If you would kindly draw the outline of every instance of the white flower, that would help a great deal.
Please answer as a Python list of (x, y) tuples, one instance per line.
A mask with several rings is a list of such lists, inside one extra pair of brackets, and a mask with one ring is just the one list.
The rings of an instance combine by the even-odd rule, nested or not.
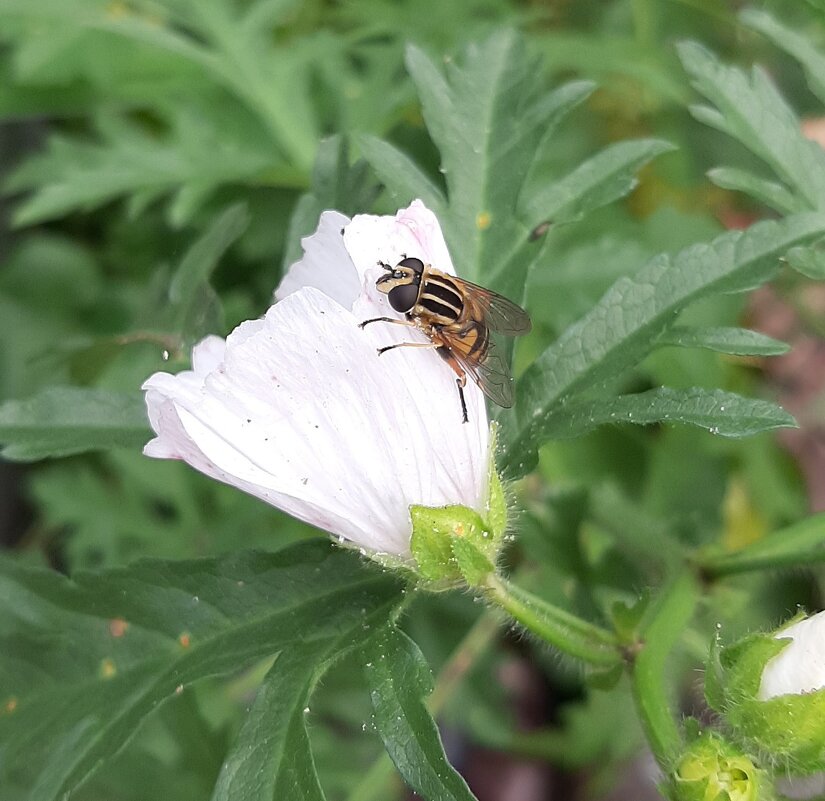
[(469, 421), (464, 425), (453, 371), (432, 349), (398, 348), (379, 357), (377, 347), (403, 341), (426, 341), (423, 334), (411, 328), (383, 323), (358, 328), (361, 321), (379, 316), (398, 317), (374, 283), (383, 272), (377, 261), (395, 264), (405, 255), (416, 256), (446, 272), (455, 273), (438, 222), (419, 200), (394, 216), (357, 215), (352, 221), (335, 211), (323, 212), (316, 234), (302, 240), (305, 256), (290, 269), (276, 292), (277, 301), (262, 319), (244, 322), (225, 340), (211, 336), (193, 348), (192, 369), (175, 375), (156, 372), (144, 385), (151, 424), (157, 435), (143, 450), (149, 457), (181, 459), (209, 476), (242, 489), (299, 518), (371, 552), (409, 557), (411, 529), (409, 507), (460, 504), (485, 514), (490, 435), (482, 393), (469, 381), (465, 390)]
[(796, 695), (811, 692), (825, 688), (825, 611), (811, 616), (778, 631), (774, 636), (778, 639), (788, 638), (792, 641), (784, 647), (782, 651), (768, 661), (763, 671), (758, 696), (759, 700), (765, 701), (783, 695)]

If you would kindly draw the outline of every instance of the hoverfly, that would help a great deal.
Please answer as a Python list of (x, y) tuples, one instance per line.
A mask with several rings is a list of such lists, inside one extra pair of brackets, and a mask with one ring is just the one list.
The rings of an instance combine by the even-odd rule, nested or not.
[(420, 329), (428, 338), (430, 343), (398, 343), (377, 349), (379, 354), (401, 347), (433, 348), (455, 372), (464, 423), (469, 419), (463, 390), (468, 374), (486, 395), (498, 405), (507, 408), (513, 405), (512, 379), (506, 362), (498, 352), (490, 336), (491, 331), (510, 336), (524, 335), (531, 330), (531, 321), (524, 310), (502, 296), (485, 288), (444, 273), (414, 257), (404, 256), (394, 267), (384, 262), (377, 262), (387, 273), (376, 281), (377, 290), (387, 295), (393, 309), (406, 315), (404, 320), (386, 317), (372, 318), (361, 323), (360, 328), (377, 321), (410, 326)]

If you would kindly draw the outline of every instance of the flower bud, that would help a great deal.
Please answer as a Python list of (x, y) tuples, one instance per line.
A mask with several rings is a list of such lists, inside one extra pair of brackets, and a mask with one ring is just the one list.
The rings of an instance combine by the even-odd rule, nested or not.
[(675, 801), (767, 801), (774, 797), (769, 777), (754, 765), (748, 757), (717, 734), (709, 732), (700, 735), (691, 742), (671, 776), (669, 796)]
[(714, 649), (706, 678), (706, 694), (711, 705), (723, 714), (727, 721), (744, 741), (763, 752), (791, 774), (802, 775), (825, 770), (825, 612), (809, 618), (797, 619), (775, 632), (752, 635), (729, 647)]

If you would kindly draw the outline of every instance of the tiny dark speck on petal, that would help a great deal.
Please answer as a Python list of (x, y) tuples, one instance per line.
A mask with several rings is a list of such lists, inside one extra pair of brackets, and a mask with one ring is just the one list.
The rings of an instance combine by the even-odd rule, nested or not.
[(251, 418), (247, 418), (247, 423), (251, 423)]
[(304, 477), (301, 481), (302, 484), (305, 485), (308, 483), (308, 477)]

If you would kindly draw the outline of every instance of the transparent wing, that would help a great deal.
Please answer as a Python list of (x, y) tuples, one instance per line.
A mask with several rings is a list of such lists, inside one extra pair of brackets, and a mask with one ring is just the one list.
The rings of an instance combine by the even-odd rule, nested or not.
[(490, 340), (486, 357), (480, 362), (470, 365), (463, 365), (469, 374), (482, 390), (490, 399), (501, 407), (508, 408), (512, 407), (514, 400), (513, 380), (506, 361), (499, 352), (494, 342)]
[(452, 280), (457, 282), (463, 290), (465, 295), (465, 302), (470, 304), (473, 312), (472, 317), (481, 321), (491, 330), (509, 336), (518, 336), (528, 333), (532, 327), (530, 318), (526, 311), (516, 304), (501, 295), (488, 289), (452, 276)]
[(442, 338), (451, 356), (489, 398), (497, 404), (505, 408), (512, 407), (514, 398), (513, 381), (506, 361), (499, 351), (494, 341), (490, 339), (488, 329), (481, 323), (473, 323), (461, 334)]

